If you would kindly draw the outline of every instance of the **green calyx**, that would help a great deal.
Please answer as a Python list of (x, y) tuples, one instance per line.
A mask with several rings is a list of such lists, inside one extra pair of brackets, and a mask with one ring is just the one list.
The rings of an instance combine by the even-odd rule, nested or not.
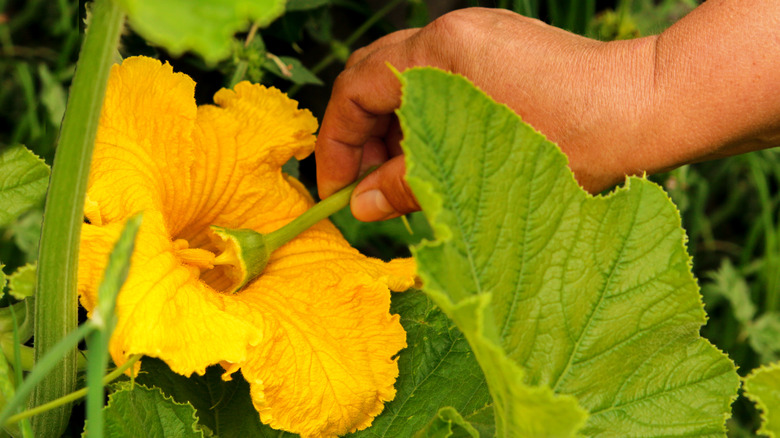
[(224, 274), (231, 280), (232, 287), (227, 292), (232, 294), (236, 292), (262, 273), (268, 263), (272, 251), (266, 243), (267, 236), (250, 229), (231, 229), (212, 225), (211, 230), (225, 243), (225, 248), (221, 254), (215, 258), (214, 264), (225, 266)]
[[(250, 229), (232, 229), (215, 226), (211, 227), (212, 231), (221, 239), (224, 245), (224, 249), (214, 260), (214, 264), (223, 266), (224, 272), (231, 282), (231, 287), (226, 291), (231, 294), (235, 293), (259, 276), (264, 270), (268, 263), (273, 252), (309, 228), (332, 215), (348, 205), (353, 191), (363, 177), (355, 182), (316, 204), (297, 218), (281, 228), (268, 234), (262, 234)], [(370, 169), (366, 174), (370, 173), (374, 169)]]

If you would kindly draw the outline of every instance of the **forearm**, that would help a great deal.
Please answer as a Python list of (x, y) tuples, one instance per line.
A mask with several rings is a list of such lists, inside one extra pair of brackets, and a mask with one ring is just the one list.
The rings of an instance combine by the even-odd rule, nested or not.
[(666, 159), (655, 160), (656, 171), (682, 164), (731, 155), (780, 145), (780, 2), (773, 0), (709, 0), (658, 37), (656, 43), (652, 103), (654, 111), (655, 143)]

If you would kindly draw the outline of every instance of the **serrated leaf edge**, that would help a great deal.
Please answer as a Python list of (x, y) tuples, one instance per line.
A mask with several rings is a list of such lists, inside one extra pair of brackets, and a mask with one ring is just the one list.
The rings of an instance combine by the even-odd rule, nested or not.
[(763, 434), (773, 438), (777, 435), (772, 432), (764, 428), (769, 420), (767, 417), (769, 408), (763, 400), (758, 396), (750, 392), (750, 384), (753, 378), (759, 374), (765, 372), (780, 371), (780, 362), (773, 362), (752, 370), (750, 374), (742, 378), (741, 377), (743, 392), (744, 396), (755, 404), (757, 408), (760, 412), (761, 426), (757, 432), (759, 434)]
[(17, 290), (16, 283), (19, 277), (31, 271), (34, 273), (37, 271), (37, 263), (33, 262), (34, 263), (28, 263), (22, 266), (18, 267), (16, 271), (7, 277), (8, 287), (8, 293), (16, 299), (20, 301), (30, 297), (34, 296), (37, 280), (38, 279), (34, 276), (33, 280), (34, 282), (32, 288), (32, 295), (26, 296), (17, 293), (16, 288)]
[[(196, 410), (192, 404), (188, 402), (184, 403), (179, 403), (171, 396), (166, 395), (161, 388), (155, 386), (151, 387), (131, 381), (123, 381), (111, 386), (116, 389), (112, 391), (108, 398), (108, 402), (103, 409), (106, 410), (113, 406), (114, 401), (114, 397), (117, 393), (132, 391), (138, 388), (152, 392), (157, 392), (162, 396), (164, 401), (169, 402), (177, 406), (189, 406), (192, 410), (192, 418), (193, 422), (191, 425), (193, 432), (198, 433), (205, 437), (203, 430), (200, 425)], [(86, 437), (87, 425), (86, 423), (82, 437)]]

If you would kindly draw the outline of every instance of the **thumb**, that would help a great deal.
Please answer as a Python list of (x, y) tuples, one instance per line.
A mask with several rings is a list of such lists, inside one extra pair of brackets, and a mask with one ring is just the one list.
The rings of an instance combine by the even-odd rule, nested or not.
[(351, 209), (354, 217), (361, 221), (368, 222), (389, 219), (408, 213), (421, 210), (404, 177), (405, 173), (404, 155), (398, 155), (385, 163), (376, 170), (364, 178), (354, 191), (351, 200)]

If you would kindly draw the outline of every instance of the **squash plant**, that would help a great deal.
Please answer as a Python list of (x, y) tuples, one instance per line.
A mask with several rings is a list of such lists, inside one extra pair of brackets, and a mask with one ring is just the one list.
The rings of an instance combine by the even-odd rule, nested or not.
[[(731, 359), (698, 333), (707, 320), (677, 208), (660, 186), (644, 178), (628, 178), (623, 186), (604, 196), (591, 196), (578, 187), (560, 150), (506, 107), (495, 102), (463, 78), (428, 67), (396, 73), (402, 83), (402, 104), (397, 113), (403, 131), (409, 183), (422, 207), (431, 238), (412, 246), (421, 288), (393, 295), (390, 312), (398, 315), (406, 334), (406, 346), (396, 357), (398, 372), (393, 395), (367, 427), (348, 435), (358, 437), (694, 436), (722, 436), (740, 387), (762, 412), (761, 434), (778, 434), (780, 380), (777, 363), (763, 366), (741, 380)], [(259, 60), (252, 53), (265, 50), (253, 35), (288, 10), (310, 10), (328, 2), (318, 0), (206, 2), (192, 8), (180, 0), (96, 0), (90, 10), (89, 24), (69, 98), (48, 190), (49, 167), (22, 145), (0, 151), (0, 226), (9, 226), (47, 196), (38, 267), (30, 264), (9, 275), (0, 270), (0, 287), (9, 291), (0, 310), (0, 392), (3, 405), (0, 424), (11, 436), (59, 436), (69, 420), (71, 404), (87, 396), (87, 436), (293, 436), (264, 424), (253, 402), (249, 383), (237, 374), (228, 382), (217, 364), (200, 375), (183, 376), (172, 372), (162, 360), (138, 357), (107, 373), (108, 343), (117, 318), (112, 305), (129, 269), (138, 220), (132, 219), (112, 255), (101, 288), (100, 317), (78, 324), (75, 299), (76, 261), (89, 163), (109, 69), (115, 61), (121, 30), (127, 23), (147, 41), (177, 54), (192, 50), (210, 64), (232, 55), (237, 58), (230, 85), (263, 69), (301, 85), (320, 81), (296, 60), (271, 56)], [(564, 2), (553, 1), (557, 22), (585, 32), (587, 26), (556, 8)], [(517, 1), (514, 9), (538, 14), (539, 2)], [(245, 44), (237, 47), (231, 37), (252, 22)], [(341, 56), (346, 47), (334, 45), (334, 50), (314, 72)], [(75, 347), (85, 337), (89, 347), (85, 357)], [(142, 366), (133, 374), (134, 361), (141, 359)], [(76, 377), (86, 373), (86, 388)], [(284, 171), (295, 174), (295, 162)]]

